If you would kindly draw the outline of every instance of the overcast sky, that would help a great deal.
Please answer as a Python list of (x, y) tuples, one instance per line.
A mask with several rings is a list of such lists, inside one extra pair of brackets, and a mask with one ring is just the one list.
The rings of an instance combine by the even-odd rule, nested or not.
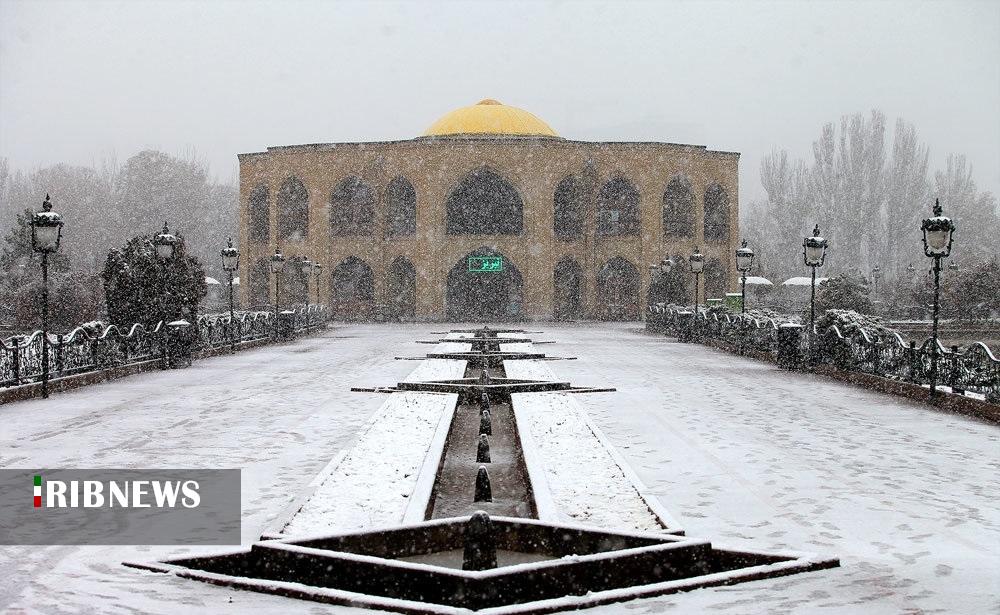
[(760, 157), (778, 146), (806, 158), (822, 124), (846, 114), (880, 107), (892, 121), (900, 116), (915, 124), (922, 139), (930, 145), (933, 169), (951, 152), (967, 154), (980, 187), (1000, 194), (1000, 2), (611, 2), (467, 2), (360, 3), (348, 2), (28, 2), (0, 0), (0, 152), (15, 168), (30, 169), (59, 162), (93, 164), (112, 152), (121, 161), (145, 147), (182, 155), (194, 149), (222, 182), (236, 179), (237, 153), (263, 150), (268, 145), (409, 138), (421, 134), (440, 114), (491, 97), (535, 113), (566, 138), (590, 140), (664, 140), (741, 152), (741, 202), (760, 198)]

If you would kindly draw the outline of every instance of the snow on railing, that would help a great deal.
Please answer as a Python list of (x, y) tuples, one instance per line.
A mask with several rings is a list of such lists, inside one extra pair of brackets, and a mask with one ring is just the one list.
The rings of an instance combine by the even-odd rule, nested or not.
[[(151, 328), (139, 323), (134, 324), (126, 331), (117, 325), (105, 325), (99, 322), (84, 323), (66, 334), (49, 334), (45, 341), (41, 331), (0, 339), (0, 388), (32, 383), (40, 380), (43, 373), (43, 342), (48, 346), (49, 377), (54, 378), (136, 364), (152, 360), (162, 360), (165, 354), (168, 335), (162, 320)], [(295, 332), (305, 332), (324, 325), (329, 319), (329, 310), (323, 305), (311, 305), (290, 310), (288, 325), (276, 324), (274, 311), (235, 312), (231, 320), (229, 312), (199, 316), (187, 342), (193, 352), (200, 352), (269, 338), (280, 332), (282, 326)]]
[[(947, 348), (930, 337), (918, 346), (916, 341), (905, 341), (897, 332), (890, 330), (873, 331), (852, 323), (843, 328), (834, 324), (823, 329), (818, 324), (813, 332), (815, 346), (810, 352), (807, 334), (801, 337), (803, 357), (811, 352), (814, 363), (830, 365), (845, 371), (854, 371), (924, 385), (929, 383), (933, 358), (932, 345), (937, 344), (938, 384), (949, 388), (956, 394), (971, 393), (993, 403), (1000, 403), (1000, 362), (988, 346), (980, 342)], [(647, 328), (652, 331), (672, 334), (683, 339), (720, 342), (739, 353), (753, 352), (776, 355), (778, 348), (778, 331), (782, 323), (772, 317), (700, 311), (695, 315), (691, 309), (683, 306), (656, 304), (648, 308)]]

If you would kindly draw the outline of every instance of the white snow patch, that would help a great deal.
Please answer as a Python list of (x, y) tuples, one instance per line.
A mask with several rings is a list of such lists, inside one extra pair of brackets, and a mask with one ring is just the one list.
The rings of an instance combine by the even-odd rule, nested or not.
[[(799, 276), (801, 277), (793, 277), (786, 280), (781, 284), (784, 286), (811, 286), (811, 277)], [(816, 286), (818, 286), (829, 278), (823, 277), (817, 277), (815, 281)]]
[(530, 359), (519, 359), (515, 360), (504, 360), (504, 366), (507, 378), (530, 380), (555, 381), (556, 379), (546, 361)]
[(403, 392), (392, 394), (375, 415), (369, 426), (343, 460), (317, 489), (281, 532), (287, 535), (303, 535), (391, 526), (401, 523), (425, 458), (429, 444), (444, 413), (455, 407), (458, 398), (457, 394), (440, 394)]
[(499, 344), (500, 352), (524, 352), (529, 353), (534, 352), (533, 344), (529, 342), (515, 342), (513, 343), (503, 343)]
[(470, 352), (472, 348), (471, 343), (451, 342), (439, 342), (434, 348), (433, 353), (440, 353)]
[(465, 374), (467, 362), (463, 360), (445, 359), (438, 359), (426, 359), (419, 364), (417, 368), (404, 379), (405, 382), (415, 382), (456, 379), (463, 378)]
[(630, 479), (592, 429), (584, 414), (569, 393), (518, 393), (511, 396), (523, 445), (530, 437), (530, 443), (524, 447), (537, 451), (553, 501), (562, 521), (573, 521), (601, 527), (649, 531), (659, 531), (664, 529)]

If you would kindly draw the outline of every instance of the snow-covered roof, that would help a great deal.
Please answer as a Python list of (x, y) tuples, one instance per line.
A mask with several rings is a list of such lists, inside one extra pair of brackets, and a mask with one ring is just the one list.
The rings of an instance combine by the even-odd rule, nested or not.
[(773, 286), (772, 282), (766, 278), (759, 276), (747, 276), (746, 281), (746, 285), (752, 285)]
[(233, 284), (235, 285), (239, 285), (240, 283), (240, 278), (241, 277), (237, 276), (233, 278)]
[(206, 284), (211, 285), (220, 285), (220, 282), (216, 279), (212, 277), (206, 277), (205, 280)]
[[(788, 279), (781, 284), (784, 286), (809, 286), (811, 282), (811, 277), (800, 276), (802, 277), (793, 277)], [(815, 282), (817, 286), (828, 279), (824, 277), (817, 277)]]

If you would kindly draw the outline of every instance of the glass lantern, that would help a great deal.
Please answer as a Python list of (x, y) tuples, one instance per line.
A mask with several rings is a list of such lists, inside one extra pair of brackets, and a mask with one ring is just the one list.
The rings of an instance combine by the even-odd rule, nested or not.
[(933, 210), (934, 216), (923, 220), (921, 226), (925, 255), (929, 257), (946, 257), (950, 255), (953, 238), (953, 232), (956, 227), (951, 219), (943, 216), (943, 211), (937, 198)]
[(48, 254), (56, 252), (60, 246), (63, 221), (61, 215), (51, 211), (52, 207), (49, 195), (47, 193), (43, 205), (43, 211), (34, 213), (31, 219), (32, 239), (32, 247), (34, 251)]
[(222, 262), (223, 270), (229, 272), (233, 272), (238, 269), (239, 257), (239, 251), (233, 246), (231, 237), (228, 241), (228, 246), (221, 251)]
[(814, 228), (812, 237), (807, 237), (803, 240), (804, 256), (804, 261), (807, 266), (814, 267), (819, 267), (823, 266), (828, 245), (828, 241), (820, 235), (818, 223)]

